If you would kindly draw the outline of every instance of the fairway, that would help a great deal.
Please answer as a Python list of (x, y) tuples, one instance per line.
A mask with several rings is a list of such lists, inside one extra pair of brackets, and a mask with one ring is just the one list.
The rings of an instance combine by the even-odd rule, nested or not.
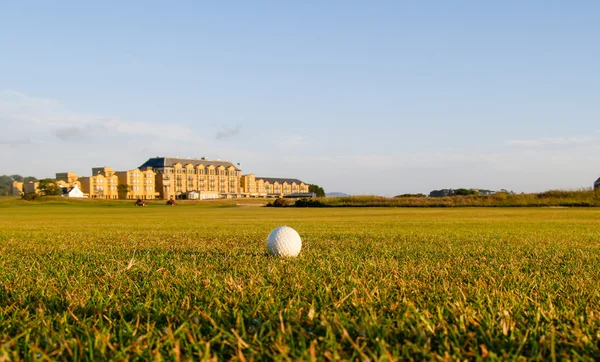
[[(348, 359), (394, 360), (404, 358), (474, 359), (478, 357), (594, 360), (600, 358), (600, 208), (346, 208), (310, 209), (200, 204), (192, 205), (133, 207), (132, 203), (108, 202), (39, 203), (5, 202), (0, 203), (0, 359), (75, 359), (102, 360), (147, 359), (189, 360)], [(290, 260), (266, 255), (266, 239), (271, 230), (284, 224), (296, 229), (304, 241), (300, 256)]]

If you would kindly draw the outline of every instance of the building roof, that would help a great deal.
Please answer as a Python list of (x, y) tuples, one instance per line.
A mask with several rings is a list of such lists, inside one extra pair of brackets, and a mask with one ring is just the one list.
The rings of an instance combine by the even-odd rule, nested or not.
[(304, 193), (296, 192), (297, 193), (293, 193), (285, 195), (284, 194), (284, 198), (312, 198), (316, 197), (316, 194), (313, 192)]
[(256, 176), (254, 180), (262, 180), (266, 182), (273, 183), (277, 182), (280, 184), (284, 184), (282, 183), (287, 182), (289, 184), (291, 184), (295, 182), (297, 184), (304, 183), (304, 182), (297, 179), (287, 178), (282, 178), (264, 177), (260, 177)]
[(148, 167), (157, 168), (161, 168), (170, 167), (177, 163), (184, 165), (191, 163), (195, 166), (201, 165), (208, 166), (213, 165), (218, 167), (222, 165), (227, 168), (233, 166), (237, 172), (241, 170), (238, 167), (232, 163), (228, 161), (218, 160), (211, 160), (192, 158), (183, 158), (163, 157), (149, 158), (145, 163), (138, 167), (141, 169)]

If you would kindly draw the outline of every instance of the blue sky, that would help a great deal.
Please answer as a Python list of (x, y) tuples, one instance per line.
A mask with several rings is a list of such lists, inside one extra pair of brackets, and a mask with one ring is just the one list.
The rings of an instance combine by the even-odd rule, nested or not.
[(150, 157), (168, 156), (221, 158), (241, 163), (243, 171), (261, 176), (292, 177), (321, 185), (328, 191), (385, 195), (458, 187), (503, 188), (523, 192), (589, 187), (600, 174), (600, 126), (600, 45), (599, 1), (528, 1), (479, 2), (475, 1), (307, 1), (294, 3), (269, 1), (175, 2), (60, 2), (7, 2), (0, 12), (0, 128), (1, 173), (50, 177), (66, 170), (89, 176), (92, 167), (107, 165), (119, 170), (135, 168)]

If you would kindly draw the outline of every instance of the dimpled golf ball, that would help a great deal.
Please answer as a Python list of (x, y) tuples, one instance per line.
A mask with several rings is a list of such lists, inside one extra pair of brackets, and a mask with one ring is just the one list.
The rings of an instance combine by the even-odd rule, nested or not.
[(285, 226), (280, 226), (271, 231), (268, 237), (267, 246), (269, 254), (277, 256), (294, 257), (299, 254), (302, 246), (302, 242), (298, 233), (292, 228)]

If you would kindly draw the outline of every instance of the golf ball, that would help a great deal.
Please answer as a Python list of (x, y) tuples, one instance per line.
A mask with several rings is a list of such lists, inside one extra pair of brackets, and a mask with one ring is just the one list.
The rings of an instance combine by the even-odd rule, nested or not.
[(268, 237), (267, 246), (269, 254), (277, 256), (297, 256), (300, 252), (302, 246), (302, 242), (300, 236), (293, 228), (286, 226), (280, 226), (271, 231)]

